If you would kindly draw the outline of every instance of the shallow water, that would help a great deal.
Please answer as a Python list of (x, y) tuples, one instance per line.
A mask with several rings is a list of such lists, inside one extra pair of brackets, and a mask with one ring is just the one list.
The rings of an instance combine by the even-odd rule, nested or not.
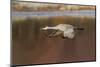
[(13, 19), (20, 18), (18, 19), (23, 18), (28, 18), (37, 17), (35, 16), (40, 17), (49, 17), (62, 16), (78, 16), (78, 17), (82, 16), (95, 17), (95, 11), (93, 10), (80, 10), (76, 11), (48, 11), (34, 12), (18, 12), (14, 11), (14, 13), (12, 10), (12, 17)]
[[(95, 18), (91, 17), (80, 17), (62, 16), (58, 16), (60, 17), (56, 17), (38, 18), (33, 18), (29, 19), (29, 18), (24, 20), (12, 21), (12, 63), (15, 64), (35, 64), (52, 63), (67, 62), (84, 61), (90, 61), (95, 60), (95, 30)], [(40, 31), (40, 28), (45, 27), (46, 25), (50, 26), (54, 26), (62, 23), (71, 24), (77, 27), (82, 27), (86, 30), (80, 31), (76, 31), (76, 35), (74, 39), (70, 39), (66, 38), (66, 39), (61, 38), (62, 35), (56, 37), (48, 38), (48, 35), (53, 31)]]

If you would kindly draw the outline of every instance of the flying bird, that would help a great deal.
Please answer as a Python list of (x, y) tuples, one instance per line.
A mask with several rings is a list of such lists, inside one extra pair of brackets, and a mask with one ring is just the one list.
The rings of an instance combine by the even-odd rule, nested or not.
[(75, 30), (84, 30), (84, 28), (79, 28), (69, 24), (58, 24), (58, 25), (50, 27), (48, 26), (45, 27), (40, 29), (41, 30), (50, 30), (48, 29), (52, 30), (56, 30), (50, 34), (49, 37), (61, 35), (59, 34), (63, 34), (63, 38), (68, 38), (73, 39), (75, 36)]

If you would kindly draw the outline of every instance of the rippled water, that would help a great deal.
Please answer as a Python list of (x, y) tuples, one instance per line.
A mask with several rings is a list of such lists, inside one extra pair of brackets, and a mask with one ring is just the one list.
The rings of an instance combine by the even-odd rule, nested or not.
[[(29, 19), (29, 18), (22, 20), (17, 21), (15, 20), (12, 21), (12, 63), (15, 64), (37, 64), (52, 63), (67, 62), (84, 61), (94, 61), (95, 59), (95, 40), (95, 32), (96, 34), (95, 25), (95, 17), (91, 17), (91, 16), (95, 16), (95, 11), (78, 11), (74, 12), (72, 11), (70, 12), (63, 12), (65, 13), (53, 12), (54, 13), (50, 12), (43, 13), (37, 12), (16, 12), (12, 13), (12, 16), (14, 18), (13, 16), (16, 16), (20, 18), (20, 16), (22, 17), (26, 16), (24, 17), (44, 16), (52, 16), (54, 17), (50, 17), (44, 18), (45, 17), (39, 18), (37, 18), (37, 17)], [(50, 38), (48, 38), (48, 35), (53, 31), (40, 31), (40, 28), (44, 27), (48, 25), (49, 26), (54, 26), (62, 23), (69, 24), (71, 24), (77, 27), (82, 27), (86, 30), (81, 31), (77, 31), (74, 39), (70, 39), (66, 38), (66, 39), (61, 38), (61, 36), (54, 37)], [(72, 16), (59, 16), (57, 15), (74, 15)], [(76, 17), (76, 15), (79, 16), (86, 16), (84, 17)], [(90, 17), (87, 17), (88, 16)]]

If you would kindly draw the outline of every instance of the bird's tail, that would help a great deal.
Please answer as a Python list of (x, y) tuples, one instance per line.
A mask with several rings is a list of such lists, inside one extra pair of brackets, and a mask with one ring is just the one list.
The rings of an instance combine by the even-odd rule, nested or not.
[(84, 28), (78, 27), (73, 29), (77, 30), (84, 30)]

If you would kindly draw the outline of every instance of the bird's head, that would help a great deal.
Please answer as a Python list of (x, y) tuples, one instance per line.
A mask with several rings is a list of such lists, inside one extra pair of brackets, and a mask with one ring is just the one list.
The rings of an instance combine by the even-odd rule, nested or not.
[(41, 30), (47, 30), (48, 28), (48, 26), (45, 27), (40, 29)]

